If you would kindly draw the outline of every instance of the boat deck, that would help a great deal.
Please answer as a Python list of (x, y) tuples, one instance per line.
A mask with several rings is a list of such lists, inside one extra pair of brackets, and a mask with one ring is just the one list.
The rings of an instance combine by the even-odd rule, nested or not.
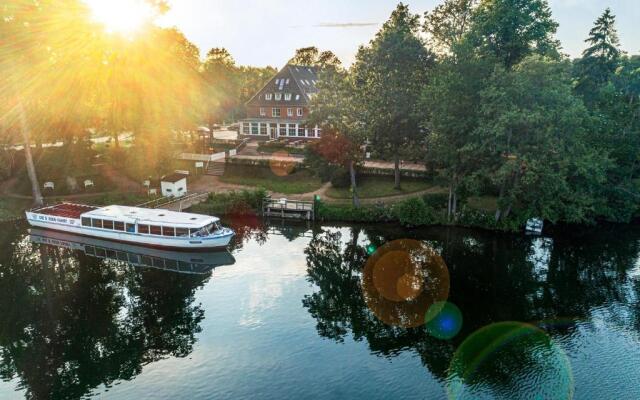
[(96, 209), (99, 207), (95, 207), (86, 205), (67, 203), (62, 203), (56, 205), (44, 207), (39, 209), (33, 210), (34, 213), (55, 216), (67, 218), (79, 219), (82, 214)]

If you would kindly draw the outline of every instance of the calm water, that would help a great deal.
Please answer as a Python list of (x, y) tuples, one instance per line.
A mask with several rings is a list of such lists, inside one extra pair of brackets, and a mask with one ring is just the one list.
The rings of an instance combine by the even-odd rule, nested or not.
[[(231, 252), (208, 256), (145, 253), (134, 248), (114, 248), (98, 243), (28, 231), (24, 225), (0, 225), (0, 398), (68, 399), (91, 397), (114, 399), (302, 399), (394, 399), (496, 398), (515, 399), (640, 399), (640, 229), (619, 227), (572, 235), (539, 238), (499, 235), (476, 231), (442, 228), (408, 232), (392, 227), (266, 226), (250, 221), (229, 221), (240, 234)], [(398, 239), (414, 239), (443, 258), (438, 275), (405, 275), (389, 286), (389, 269), (402, 251), (384, 245)], [(428, 318), (423, 304), (433, 306), (435, 300), (447, 300)], [(389, 302), (386, 290), (403, 294), (405, 300)], [(430, 280), (433, 285), (413, 286), (415, 276)]]

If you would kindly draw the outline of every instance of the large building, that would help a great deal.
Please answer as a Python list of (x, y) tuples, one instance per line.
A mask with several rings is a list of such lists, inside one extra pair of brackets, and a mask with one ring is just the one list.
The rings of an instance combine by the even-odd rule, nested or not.
[(242, 120), (240, 134), (245, 137), (272, 139), (284, 138), (289, 139), (315, 139), (320, 137), (320, 129), (316, 126), (308, 126), (306, 122), (309, 115), (309, 108), (311, 99), (318, 91), (316, 85), (318, 78), (318, 72), (315, 67), (295, 65), (287, 65), (282, 69), (256, 94), (247, 103), (247, 118)]

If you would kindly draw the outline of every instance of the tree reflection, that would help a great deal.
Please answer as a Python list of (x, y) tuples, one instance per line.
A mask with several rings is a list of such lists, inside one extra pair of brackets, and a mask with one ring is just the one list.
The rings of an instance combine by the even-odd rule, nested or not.
[[(631, 302), (637, 286), (628, 273), (637, 261), (640, 250), (637, 231), (630, 232), (623, 241), (618, 231), (609, 233), (601, 231), (575, 239), (562, 240), (491, 234), (460, 229), (433, 229), (417, 232), (401, 232), (376, 227), (366, 229), (352, 228), (347, 239), (336, 229), (328, 229), (314, 236), (306, 250), (308, 278), (318, 291), (303, 298), (303, 304), (316, 320), (319, 335), (341, 342), (351, 335), (356, 341), (366, 339), (372, 352), (390, 356), (410, 348), (419, 353), (425, 366), (436, 376), (445, 380), (455, 349), (473, 332), (492, 323), (511, 320), (536, 323), (552, 334), (562, 335), (575, 327), (576, 322), (590, 319), (592, 310), (615, 301)], [(423, 327), (407, 329), (385, 325), (367, 308), (361, 289), (363, 268), (367, 259), (366, 247), (372, 243), (376, 248), (388, 241), (402, 238), (401, 234), (427, 243), (440, 251), (449, 269), (451, 280), (450, 301), (461, 309), (464, 316), (463, 330), (451, 341), (439, 340), (429, 336)], [(495, 385), (505, 381), (496, 375)], [(636, 309), (636, 320), (640, 321), (640, 310)]]
[(102, 384), (108, 386), (118, 380), (131, 379), (141, 372), (144, 365), (170, 356), (185, 357), (191, 352), (204, 315), (203, 309), (194, 303), (195, 291), (208, 281), (210, 275), (183, 275), (154, 270), (138, 270), (118, 262), (93, 258), (82, 253), (50, 246), (33, 244), (23, 238), (16, 242), (14, 253), (0, 255), (0, 313), (3, 319), (0, 329), (0, 377), (5, 380), (19, 378), (19, 388), (24, 389), (27, 397), (34, 399), (57, 399), (80, 398)]

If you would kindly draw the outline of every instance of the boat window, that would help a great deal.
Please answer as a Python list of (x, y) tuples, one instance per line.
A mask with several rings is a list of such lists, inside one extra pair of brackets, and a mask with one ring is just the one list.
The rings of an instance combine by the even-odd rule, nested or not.
[(115, 221), (114, 224), (114, 230), (119, 231), (124, 231), (124, 224), (123, 222)]
[(82, 226), (90, 227), (91, 225), (91, 219), (89, 218), (83, 217), (82, 220)]
[(176, 228), (176, 236), (183, 237), (185, 237), (189, 235), (189, 230), (185, 228)]
[(105, 229), (109, 229), (113, 230), (114, 229), (114, 225), (113, 221), (105, 220), (103, 222), (103, 228)]
[(126, 231), (129, 233), (135, 233), (135, 224), (128, 224), (127, 222), (126, 227)]
[(102, 220), (98, 219), (92, 219), (92, 227), (101, 228), (102, 228)]
[(150, 226), (150, 234), (155, 235), (162, 235), (162, 228), (159, 226), (152, 226), (154, 225)]
[(175, 228), (171, 227), (163, 227), (163, 236), (175, 236)]
[(149, 225), (138, 225), (138, 233), (145, 234), (149, 234)]

